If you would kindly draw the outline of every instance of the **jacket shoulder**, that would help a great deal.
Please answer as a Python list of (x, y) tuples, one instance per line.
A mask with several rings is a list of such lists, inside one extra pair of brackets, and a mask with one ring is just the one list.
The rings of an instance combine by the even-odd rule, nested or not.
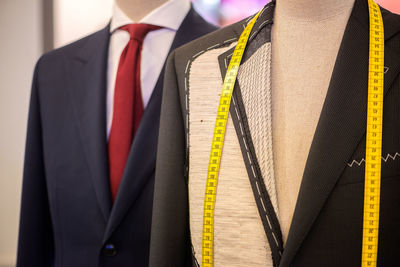
[(86, 52), (90, 52), (91, 48), (92, 47), (97, 44), (105, 42), (108, 42), (109, 36), (109, 24), (106, 27), (100, 30), (66, 45), (43, 54), (40, 58), (37, 63), (37, 68), (40, 70), (41, 67), (52, 66), (60, 64), (64, 59), (69, 57), (76, 58), (84, 57)]
[(390, 11), (382, 7), (380, 7), (381, 11), (384, 21), (385, 24), (389, 24), (391, 28), (392, 27), (395, 27), (399, 29), (400, 29), (400, 14), (397, 14)]
[(185, 55), (192, 56), (201, 51), (205, 49), (213, 48), (213, 46), (228, 44), (237, 41), (240, 34), (246, 25), (246, 20), (241, 21), (233, 24), (219, 29), (205, 35), (184, 45), (176, 50), (176, 55), (182, 56)]
[(381, 9), (382, 16), (384, 25), (385, 37), (386, 41), (393, 39), (399, 39), (400, 37), (400, 15), (398, 14), (392, 13), (391, 11), (387, 10), (384, 8), (380, 7)]
[[(188, 24), (189, 24), (191, 28), (190, 30), (192, 34), (195, 34), (197, 38), (204, 35), (214, 31), (218, 29), (217, 25), (212, 24), (207, 21), (192, 7), (189, 11), (181, 25)], [(185, 33), (190, 35), (190, 32)]]
[(390, 50), (390, 55), (400, 57), (400, 15), (396, 14), (393, 13), (381, 7), (381, 11), (383, 19), (384, 24), (385, 46), (385, 50)]
[(248, 19), (246, 19), (225, 27), (224, 27), (212, 32), (207, 34), (184, 45), (178, 48), (172, 53), (171, 58), (175, 63), (175, 66), (179, 68), (179, 66), (185, 65), (184, 63), (188, 61), (196, 58), (200, 55), (208, 51), (219, 48), (227, 46), (237, 41), (242, 31), (246, 25)]

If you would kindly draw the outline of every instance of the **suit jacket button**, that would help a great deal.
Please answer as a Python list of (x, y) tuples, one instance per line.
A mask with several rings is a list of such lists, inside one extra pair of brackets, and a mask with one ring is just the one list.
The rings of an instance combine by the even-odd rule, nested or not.
[(109, 243), (105, 245), (103, 251), (104, 255), (111, 257), (115, 256), (117, 253), (117, 251), (114, 245)]

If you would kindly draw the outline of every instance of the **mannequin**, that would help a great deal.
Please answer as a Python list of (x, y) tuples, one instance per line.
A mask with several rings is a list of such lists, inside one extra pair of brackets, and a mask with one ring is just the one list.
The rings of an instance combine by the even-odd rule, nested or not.
[(355, 0), (277, 0), (274, 23), (272, 29), (272, 116), (274, 167), (279, 210), (279, 216), (284, 242), (287, 237), (300, 186), (307, 157), (325, 98), (338, 52), (347, 22)]
[[(276, 0), (267, 4), (254, 24), (239, 70), (228, 116), (215, 196), (213, 231), (213, 266), (311, 266), (361, 266), (362, 225), (364, 190), (364, 164), (347, 164), (356, 158), (358, 163), (365, 155), (365, 140), (368, 75), (369, 17), (367, 0)], [(195, 266), (211, 259), (203, 251), (203, 226), (205, 195), (208, 166), (215, 122), (223, 83), (231, 56), (248, 19), (231, 25), (175, 50), (167, 64), (161, 112), (151, 236), (150, 267), (167, 266)], [(399, 133), (399, 99), (400, 16), (381, 10), (385, 26), (385, 67), (390, 70), (385, 74), (385, 105), (383, 147), (383, 156), (400, 150)], [(382, 193), (380, 225), (384, 229), (379, 236), (378, 266), (396, 266), (399, 245), (394, 241), (400, 238), (398, 229), (399, 213), (394, 211), (400, 204), (399, 161), (382, 160)]]
[[(154, 177), (165, 59), (176, 48), (216, 29), (191, 8), (189, 0), (125, 0), (117, 0), (113, 10), (110, 24), (91, 35), (42, 56), (38, 63), (34, 74), (27, 135), (17, 263), (17, 267), (84, 266), (98, 267), (131, 266), (148, 267), (153, 199)], [(138, 115), (139, 125), (134, 137), (123, 145), (122, 138), (111, 138), (112, 121), (120, 121), (130, 110)], [(120, 147), (125, 151), (126, 158), (120, 161), (119, 168), (123, 173), (113, 176), (111, 169), (116, 167), (112, 162), (122, 154)], [(117, 133), (134, 127), (128, 119), (123, 123), (115, 123)], [(148, 24), (161, 27), (145, 34), (150, 27), (146, 25), (128, 25), (134, 23)], [(139, 109), (141, 95), (143, 110)], [(117, 151), (112, 157), (110, 151)], [(135, 96), (128, 94), (134, 90)], [(127, 94), (120, 94), (121, 90)]]
[(154, 0), (150, 1), (134, 0), (115, 0), (115, 2), (122, 11), (133, 21), (139, 21), (153, 10), (160, 6), (168, 1), (169, 0)]

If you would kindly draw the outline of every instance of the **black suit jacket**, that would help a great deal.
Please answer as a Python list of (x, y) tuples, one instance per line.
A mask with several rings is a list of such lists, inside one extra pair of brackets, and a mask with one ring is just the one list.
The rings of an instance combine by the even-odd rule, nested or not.
[[(108, 170), (106, 126), (106, 80), (107, 58), (110, 34), (109, 26), (83, 39), (42, 56), (38, 62), (34, 73), (28, 127), (23, 185), (17, 266), (22, 267), (69, 266), (73, 267), (112, 266), (148, 266), (148, 262), (156, 153), (163, 78), (164, 69), (161, 73), (143, 117), (134, 141), (115, 203), (111, 204)], [(187, 42), (216, 29), (201, 18), (192, 8), (178, 29), (170, 51)]]
[[(336, 266), (361, 266), (361, 260), (364, 178), (365, 139), (366, 128), (369, 40), (369, 21), (367, 0), (356, 0), (344, 34), (325, 101), (309, 153), (289, 234), (279, 266), (325, 267)], [(180, 48), (171, 55), (167, 64), (161, 118), (156, 177), (150, 257), (150, 266), (191, 266), (191, 256), (189, 225), (188, 190), (187, 186), (189, 159), (187, 148), (187, 115), (185, 105), (185, 92), (187, 85), (186, 64), (206, 50), (222, 47), (236, 41), (242, 31), (245, 20), (224, 28)], [(400, 92), (400, 17), (382, 9), (385, 32), (385, 86), (382, 163), (382, 182), (378, 266), (399, 266), (398, 255), (400, 251)], [(244, 57), (244, 61), (264, 44), (273, 13), (271, 9), (262, 14), (255, 24)], [(220, 63), (221, 75), (225, 76), (226, 66), (233, 49), (214, 58)], [(201, 255), (192, 255), (200, 262)]]

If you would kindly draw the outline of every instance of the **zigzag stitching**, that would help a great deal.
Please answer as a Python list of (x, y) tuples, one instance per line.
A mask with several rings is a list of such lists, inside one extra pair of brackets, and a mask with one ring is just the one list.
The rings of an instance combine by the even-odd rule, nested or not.
[(386, 157), (387, 158), (383, 158), (382, 156), (382, 160), (386, 162), (388, 162), (386, 161), (390, 158), (393, 160), (395, 160), (398, 155), (400, 158), (400, 155), (397, 151), (393, 157), (392, 155), (388, 153)]
[[(400, 157), (400, 154), (397, 152), (392, 156), (389, 152), (386, 157), (383, 157), (382, 155), (381, 159), (385, 162), (386, 162), (390, 159), (394, 160), (393, 161), (398, 157)], [(351, 163), (347, 163), (347, 164), (349, 167), (353, 167), (354, 163), (355, 164), (359, 166), (361, 166), (362, 163), (366, 161), (365, 160), (363, 157), (360, 161), (353, 160)]]
[(356, 165), (361, 166), (362, 163), (366, 161), (365, 160), (363, 157), (362, 160), (359, 162), (355, 160), (354, 159), (351, 163), (347, 163), (347, 164), (349, 167), (353, 167), (354, 164), (358, 164)]

